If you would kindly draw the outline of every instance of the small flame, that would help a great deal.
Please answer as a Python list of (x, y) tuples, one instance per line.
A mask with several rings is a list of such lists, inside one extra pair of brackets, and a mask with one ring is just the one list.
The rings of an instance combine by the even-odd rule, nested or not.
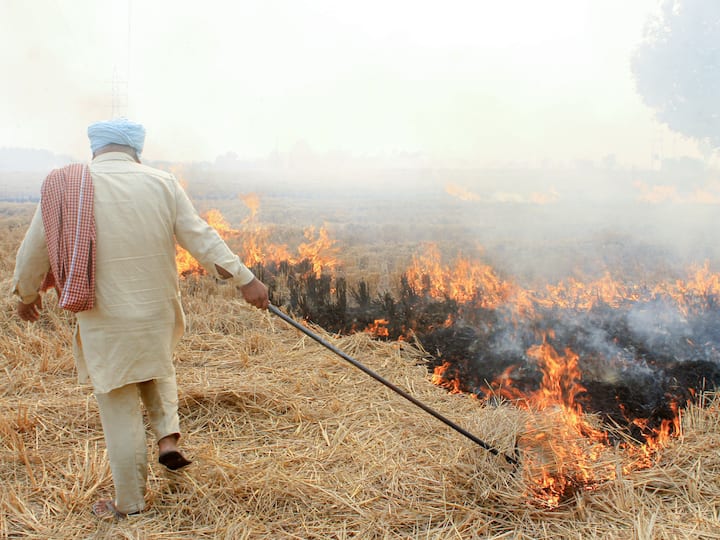
[(639, 201), (652, 204), (711, 204), (715, 205), (720, 204), (720, 186), (716, 182), (690, 192), (681, 193), (676, 185), (651, 185), (645, 182), (637, 181), (634, 186), (639, 192), (638, 199)]
[(250, 211), (250, 215), (242, 221), (243, 223), (252, 222), (255, 220), (259, 210), (260, 204), (260, 199), (258, 195), (254, 193), (247, 194), (242, 194), (238, 196), (248, 208)]
[(389, 324), (389, 320), (385, 319), (375, 319), (373, 323), (369, 325), (365, 330), (365, 332), (377, 337), (385, 338), (389, 337), (389, 330), (387, 326)]
[[(188, 251), (178, 245), (176, 248), (176, 264), (178, 272), (181, 276), (186, 276), (190, 274), (204, 274), (205, 272), (198, 262), (192, 257)], [(232, 228), (219, 211), (215, 209), (211, 209), (202, 216), (209, 225), (214, 228), (223, 239), (227, 240), (232, 236), (238, 234), (238, 231)]]
[(545, 205), (553, 203), (558, 201), (560, 197), (559, 193), (552, 187), (548, 192), (534, 192), (530, 194), (530, 202), (534, 204), (541, 205)]
[(450, 394), (458, 394), (463, 393), (461, 387), (461, 380), (456, 376), (449, 377), (448, 371), (453, 365), (449, 362), (445, 361), (441, 365), (434, 368), (434, 372), (431, 379), (433, 383), (446, 389)]
[(185, 167), (182, 165), (170, 165), (168, 168), (169, 172), (175, 176), (183, 189), (184, 191), (188, 186), (188, 182), (185, 178), (184, 171)]
[(339, 262), (337, 258), (338, 249), (335, 245), (335, 241), (330, 238), (325, 224), (317, 231), (317, 237), (315, 237), (315, 227), (310, 227), (304, 230), (304, 235), (308, 242), (302, 243), (298, 248), (299, 260), (309, 260), (312, 264), (313, 270), (317, 278), (321, 276), (323, 270), (332, 270), (336, 268)]
[(483, 199), (480, 196), (455, 183), (449, 183), (445, 185), (445, 189), (446, 193), (461, 200), (466, 201), (480, 201)]

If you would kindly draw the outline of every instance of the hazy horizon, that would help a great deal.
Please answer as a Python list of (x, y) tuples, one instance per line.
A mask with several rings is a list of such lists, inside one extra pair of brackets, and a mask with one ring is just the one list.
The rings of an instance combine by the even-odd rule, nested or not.
[[(713, 254), (712, 232), (720, 199), (720, 167), (705, 131), (694, 129), (698, 122), (713, 129), (714, 70), (694, 70), (716, 39), (712, 24), (719, 16), (712, 1), (686, 3), (690, 16), (676, 24), (687, 33), (674, 36), (689, 48), (664, 51), (652, 66), (662, 75), (681, 73), (692, 91), (678, 96), (693, 105), (675, 125), (692, 138), (670, 130), (640, 92), (632, 62), (662, 4), (656, 0), (508, 0), (504, 2), (457, 0), (440, 3), (383, 2), (341, 3), (328, 0), (245, 3), (212, 0), (201, 5), (184, 1), (82, 0), (71, 2), (0, 2), (0, 43), (8, 53), (0, 57), (0, 66), (6, 74), (0, 111), (0, 171), (8, 171), (12, 158), (1, 149), (40, 149), (28, 159), (44, 166), (30, 174), (0, 175), (0, 193), (11, 199), (37, 193), (43, 171), (67, 159), (86, 161), (91, 157), (85, 129), (92, 121), (122, 114), (144, 124), (148, 130), (143, 162), (172, 168), (194, 197), (212, 196), (241, 205), (239, 193), (257, 192), (279, 197), (292, 208), (292, 197), (318, 199), (308, 219), (321, 220), (335, 212), (327, 200), (371, 196), (412, 213), (438, 205), (451, 213), (458, 226), (483, 238), (487, 230), (507, 244), (529, 237), (539, 245), (558, 235), (628, 232), (642, 241), (658, 239), (682, 251)], [(649, 78), (651, 90), (671, 89), (673, 80)], [(666, 60), (668, 56), (692, 68), (690, 75)], [(362, 224), (362, 202), (350, 202)], [(696, 72), (708, 75), (700, 82), (691, 77)], [(381, 218), (394, 218), (394, 206)]]
[(247, 161), (304, 147), (314, 153), (376, 158), (414, 155), (435, 166), (562, 166), (580, 160), (614, 159), (620, 166), (649, 168), (664, 158), (707, 158), (695, 141), (675, 133), (657, 121), (636, 91), (629, 62), (650, 16), (658, 10), (657, 0), (552, 0), (541, 4), (526, 0), (501, 2), (455, 0), (446, 4), (368, 1), (357, 5), (324, 1), (296, 2), (285, 0), (251, 4), (215, 1), (198, 6), (189, 2), (79, 1), (65, 4), (44, 0), (32, 3), (8, 2), (0, 4), (0, 42), (8, 53), (0, 58), (0, 67), (7, 73), (0, 110), (0, 147), (41, 148), (81, 160), (90, 157), (85, 128), (93, 121), (121, 114), (147, 125), (146, 159), (169, 161), (211, 161), (228, 151)]

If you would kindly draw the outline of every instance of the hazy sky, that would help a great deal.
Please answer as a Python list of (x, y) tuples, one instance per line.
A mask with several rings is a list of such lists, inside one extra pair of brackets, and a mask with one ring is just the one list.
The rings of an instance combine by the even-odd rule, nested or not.
[(615, 154), (620, 163), (648, 166), (653, 152), (662, 149), (663, 156), (697, 155), (696, 145), (659, 125), (637, 95), (630, 71), (630, 54), (641, 38), (647, 17), (657, 6), (656, 0), (365, 0), (361, 1), (323, 0), (191, 1), (165, 0), (0, 0), (0, 71), (3, 75), (0, 105), (0, 147), (40, 147), (82, 159), (90, 157), (85, 131), (89, 122), (113, 116), (113, 79), (126, 82), (126, 103), (115, 101), (117, 110), (148, 127), (145, 159), (210, 160), (230, 150), (243, 158), (266, 157), (275, 147), (283, 153), (302, 140), (315, 152), (343, 151), (356, 155), (382, 155), (416, 151), (438, 161), (460, 160), (473, 164), (569, 162)]

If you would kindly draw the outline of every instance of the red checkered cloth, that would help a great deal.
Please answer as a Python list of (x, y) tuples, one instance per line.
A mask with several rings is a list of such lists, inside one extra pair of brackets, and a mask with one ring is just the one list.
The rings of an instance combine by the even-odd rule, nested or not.
[(45, 180), (41, 189), (41, 210), (51, 269), (46, 276), (41, 287), (43, 291), (55, 286), (59, 299), (59, 306), (73, 312), (85, 311), (93, 308), (95, 296), (95, 252), (96, 238), (94, 212), (94, 189), (91, 175), (88, 166), (81, 164), (73, 164), (52, 171)]

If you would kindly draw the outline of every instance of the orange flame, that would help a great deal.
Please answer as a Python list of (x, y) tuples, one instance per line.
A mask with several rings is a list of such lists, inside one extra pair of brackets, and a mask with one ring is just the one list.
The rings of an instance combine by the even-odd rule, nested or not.
[[(211, 209), (202, 216), (225, 240), (235, 237), (241, 237), (240, 256), (247, 266), (251, 266), (259, 263), (280, 262), (286, 261), (293, 265), (304, 260), (309, 261), (316, 276), (320, 278), (321, 272), (335, 270), (340, 264), (335, 240), (331, 238), (326, 224), (317, 229), (311, 226), (304, 230), (305, 242), (300, 243), (297, 248), (297, 255), (292, 255), (286, 244), (279, 244), (271, 242), (271, 229), (256, 222), (261, 200), (256, 194), (248, 194), (240, 197), (250, 210), (250, 214), (242, 221), (241, 230), (233, 229), (219, 210)], [(205, 272), (186, 250), (178, 246), (176, 252), (176, 263), (180, 274), (184, 276), (190, 274), (201, 274)]]
[(413, 257), (413, 263), (406, 273), (408, 285), (417, 291), (425, 293), (436, 299), (450, 298), (462, 303), (472, 303), (478, 307), (489, 308), (494, 308), (507, 301), (514, 289), (514, 286), (498, 277), (489, 265), (475, 262), (463, 257), (458, 257), (453, 268), (442, 264), (440, 252), (436, 244), (428, 244), (424, 253)]
[(451, 394), (458, 394), (462, 393), (461, 382), (457, 377), (448, 377), (447, 372), (452, 365), (450, 362), (445, 361), (443, 364), (434, 368), (434, 372), (430, 380), (435, 384), (444, 388)]
[[(205, 272), (198, 262), (192, 257), (188, 251), (178, 245), (176, 248), (176, 264), (179, 274), (183, 276), (191, 274), (204, 274)], [(238, 234), (237, 230), (233, 229), (218, 210), (212, 209), (202, 215), (202, 216), (209, 225), (215, 229), (222, 238), (226, 240), (232, 236)]]
[(297, 249), (298, 255), (293, 257), (286, 244), (275, 244), (270, 240), (271, 232), (269, 228), (261, 226), (257, 221), (257, 216), (260, 205), (260, 198), (255, 194), (242, 195), (241, 198), (251, 212), (249, 216), (243, 220), (243, 242), (242, 249), (244, 256), (244, 260), (250, 264), (286, 261), (294, 264), (306, 259), (310, 261), (314, 273), (319, 277), (323, 271), (336, 269), (340, 263), (337, 257), (339, 250), (335, 245), (335, 240), (331, 239), (325, 224), (318, 230), (316, 236), (315, 227), (309, 227), (304, 230), (304, 236), (307, 241), (300, 244)]
[(385, 338), (389, 337), (389, 330), (387, 326), (390, 322), (386, 319), (375, 319), (373, 323), (369, 325), (365, 330), (366, 333), (369, 333), (377, 337), (381, 337)]
[(621, 284), (613, 279), (607, 271), (602, 277), (589, 283), (584, 283), (573, 278), (560, 282), (555, 286), (548, 286), (544, 297), (537, 296), (536, 300), (538, 304), (547, 307), (554, 306), (562, 308), (589, 310), (598, 304), (603, 303), (616, 308), (625, 302), (639, 299), (639, 294), (633, 287)]
[(445, 189), (446, 193), (461, 200), (468, 201), (480, 201), (483, 199), (478, 194), (474, 193), (459, 185), (455, 183), (449, 183), (445, 185)]
[[(556, 507), (578, 490), (591, 490), (599, 483), (616, 478), (616, 469), (611, 459), (603, 459), (610, 451), (607, 433), (592, 423), (593, 418), (586, 416), (576, 398), (585, 390), (580, 381), (579, 356), (567, 347), (562, 355), (548, 342), (554, 336), (550, 332), (540, 344), (531, 346), (526, 354), (537, 361), (543, 375), (541, 385), (537, 391), (524, 393), (514, 387), (512, 378), (513, 366), (506, 369), (485, 391), (486, 397), (498, 396), (513, 400), (519, 406), (543, 413), (540, 417), (533, 415), (532, 424), (527, 425), (530, 453), (526, 461), (529, 479), (533, 486), (532, 497), (546, 507)], [(681, 419), (677, 403), (672, 403), (673, 418), (662, 421), (661, 426), (646, 438), (646, 444), (638, 446), (624, 445), (629, 455), (635, 458), (634, 462), (625, 468), (625, 472), (650, 466), (654, 455), (674, 436), (680, 433)], [(463, 393), (462, 384), (449, 361), (435, 368), (431, 381), (451, 393)], [(647, 433), (646, 420), (637, 419), (633, 421)]]
[(560, 420), (555, 427), (556, 441), (551, 444), (552, 448), (553, 462), (549, 464), (541, 464), (533, 479), (537, 482), (536, 491), (552, 506), (558, 505), (570, 487), (608, 479), (614, 477), (614, 469), (610, 467), (597, 467), (597, 456), (607, 447), (607, 436), (605, 432), (592, 426), (583, 414), (582, 408), (576, 401), (576, 396), (586, 390), (580, 383), (581, 374), (578, 364), (579, 356), (570, 349), (566, 349), (564, 355), (559, 354), (548, 342), (546, 336), (542, 344), (532, 346), (527, 352), (528, 356), (537, 360), (543, 374), (541, 388), (531, 396), (530, 401), (533, 407), (543, 410), (556, 409)]
[(315, 236), (315, 227), (310, 227), (304, 230), (304, 235), (308, 242), (302, 243), (298, 247), (299, 260), (309, 260), (312, 264), (316, 277), (320, 277), (323, 270), (332, 270), (336, 268), (339, 262), (337, 258), (338, 248), (334, 246), (335, 242), (330, 237), (324, 224), (318, 231), (316, 239)]
[(242, 194), (238, 196), (250, 210), (250, 215), (242, 221), (243, 223), (250, 222), (254, 221), (256, 217), (259, 210), (260, 202), (259, 196), (253, 192), (248, 194)]
[[(635, 447), (628, 447), (628, 450), (635, 456), (636, 460), (631, 466), (625, 468), (625, 473), (629, 470), (649, 467), (652, 465), (654, 456), (663, 448), (667, 445), (672, 438), (682, 435), (682, 418), (678, 404), (674, 401), (669, 404), (672, 412), (672, 418), (663, 420), (658, 428), (651, 429), (652, 433), (646, 436), (646, 440), (645, 444)], [(647, 419), (634, 419), (633, 423), (642, 429), (643, 433), (648, 433)]]
[[(686, 314), (700, 300), (720, 296), (720, 275), (711, 272), (708, 264), (694, 270), (687, 279), (648, 288), (616, 281), (608, 271), (598, 279), (586, 282), (571, 278), (537, 291), (527, 290), (499, 277), (490, 266), (461, 257), (452, 265), (443, 264), (438, 247), (430, 244), (421, 254), (415, 255), (406, 275), (409, 285), (418, 292), (437, 299), (451, 298), (459, 303), (494, 309), (505, 306), (513, 318), (532, 316), (536, 307), (590, 310), (600, 304), (618, 309), (629, 302), (647, 301), (660, 296), (674, 299)], [(615, 477), (615, 468), (600, 459), (608, 449), (608, 435), (593, 424), (594, 418), (585, 416), (576, 398), (585, 390), (581, 383), (578, 354), (567, 348), (562, 354), (550, 345), (551, 333), (540, 344), (530, 347), (526, 355), (536, 360), (544, 375), (540, 389), (533, 392), (523, 392), (514, 385), (512, 365), (483, 390), (486, 397), (510, 399), (520, 406), (545, 412), (544, 417), (553, 419), (553, 424), (540, 431), (531, 446), (542, 449), (532, 476), (537, 497), (549, 506), (555, 506), (575, 490), (590, 489), (597, 483)], [(651, 430), (638, 419), (634, 421), (643, 431), (647, 443), (637, 448), (626, 444), (628, 452), (636, 457), (633, 468), (648, 466), (653, 455), (674, 435), (680, 433), (680, 416), (677, 412), (656, 430)], [(432, 382), (452, 393), (462, 393), (463, 385), (451, 363), (445, 362), (433, 370)]]
[(590, 281), (569, 278), (554, 285), (547, 285), (544, 290), (536, 291), (525, 289), (510, 281), (500, 277), (490, 265), (461, 256), (457, 257), (452, 265), (444, 264), (438, 247), (434, 244), (427, 244), (422, 252), (415, 254), (406, 274), (408, 285), (418, 292), (436, 299), (450, 298), (462, 304), (491, 309), (503, 306), (520, 316), (532, 315), (535, 306), (582, 310), (590, 310), (600, 304), (615, 308), (634, 302), (648, 301), (661, 297), (673, 300), (686, 316), (694, 309), (707, 308), (707, 299), (720, 296), (720, 274), (712, 272), (708, 261), (698, 267), (691, 267), (687, 279), (663, 283), (650, 287), (618, 281), (607, 270), (600, 278)]

